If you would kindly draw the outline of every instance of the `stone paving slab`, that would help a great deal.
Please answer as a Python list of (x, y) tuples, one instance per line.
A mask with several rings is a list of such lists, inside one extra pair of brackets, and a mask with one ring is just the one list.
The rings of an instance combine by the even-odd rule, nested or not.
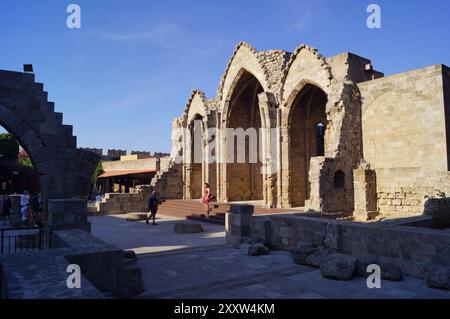
[(89, 218), (92, 229), (91, 233), (95, 236), (122, 249), (128, 250), (129, 249), (133, 250), (138, 254), (143, 254), (163, 251), (167, 251), (193, 247), (205, 246), (223, 244), (225, 236), (224, 226), (202, 223), (205, 232), (194, 234), (174, 234), (174, 225), (180, 221), (185, 221), (185, 219), (161, 215), (158, 215), (157, 226), (149, 225), (142, 221), (138, 222), (126, 221), (126, 214), (122, 215), (94, 216)]
[(63, 256), (57, 254), (53, 251), (41, 251), (29, 254), (18, 254), (10, 256), (3, 256), (0, 260), (4, 273), (4, 278), (9, 289), (7, 297), (13, 299), (84, 299), (88, 298), (97, 299), (103, 299), (104, 295), (97, 290), (83, 275), (81, 278), (81, 285), (82, 289), (72, 289), (68, 288), (66, 282), (69, 274), (66, 271), (69, 264)]
[(166, 254), (154, 254), (140, 255), (138, 263), (142, 269), (147, 291), (138, 298), (229, 299), (404, 299), (420, 298), (450, 299), (450, 291), (437, 290), (427, 287), (424, 281), (411, 277), (407, 277), (401, 282), (382, 281), (382, 289), (368, 289), (366, 283), (366, 278), (356, 277), (349, 281), (339, 281), (322, 278), (318, 269), (310, 267), (293, 264), (287, 252), (279, 251), (271, 251), (270, 255), (255, 257), (244, 255), (237, 250), (224, 245), (176, 251)]
[(286, 251), (271, 251), (269, 255), (256, 257), (245, 255), (238, 250), (225, 246), (224, 231), (223, 226), (204, 224), (205, 232), (200, 234), (178, 235), (173, 232), (173, 225), (181, 219), (159, 215), (158, 226), (150, 226), (142, 222), (127, 222), (124, 215), (90, 217), (93, 234), (101, 239), (122, 249), (133, 249), (138, 255), (138, 264), (142, 269), (146, 290), (139, 298), (200, 298), (229, 299), (282, 298), (307, 299), (340, 298), (348, 299), (355, 298), (373, 299), (450, 298), (450, 292), (428, 288), (423, 280), (407, 277), (401, 282), (382, 281), (382, 289), (368, 289), (365, 278), (354, 278), (350, 281), (345, 282), (322, 278), (318, 269), (294, 264)]

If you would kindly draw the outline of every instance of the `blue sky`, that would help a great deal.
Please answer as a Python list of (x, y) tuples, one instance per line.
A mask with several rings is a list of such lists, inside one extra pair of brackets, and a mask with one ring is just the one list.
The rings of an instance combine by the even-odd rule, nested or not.
[[(450, 1), (444, 0), (385, 0), (296, 0), (187, 1), (101, 0), (39, 0), (1, 0), (0, 5), (0, 69), (21, 70), (24, 63), (34, 64), (37, 81), (43, 82), (51, 100), (56, 103), (56, 110), (64, 113), (64, 123), (73, 125), (80, 147), (117, 148), (132, 150), (170, 151), (171, 120), (181, 113), (193, 88), (203, 89), (208, 97), (213, 97), (222, 74), (236, 44), (243, 39), (258, 49), (284, 49), (292, 51), (303, 42), (315, 47), (326, 57), (349, 51), (373, 60), (376, 69), (391, 74), (440, 63), (450, 65), (449, 17)], [(82, 27), (78, 30), (66, 28), (66, 6), (71, 3), (80, 4), (82, 12)], [(376, 30), (366, 28), (367, 6), (372, 3), (380, 4), (382, 11), (382, 28)]]

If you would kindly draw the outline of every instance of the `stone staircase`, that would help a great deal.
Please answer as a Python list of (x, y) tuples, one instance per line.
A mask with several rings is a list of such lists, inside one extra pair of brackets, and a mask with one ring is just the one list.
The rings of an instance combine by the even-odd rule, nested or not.
[(33, 161), (33, 165), (41, 176), (41, 184), (43, 188), (43, 201), (52, 198), (67, 198), (87, 196), (89, 192), (91, 175), (99, 159), (98, 155), (84, 150), (77, 149), (77, 143), (72, 126), (63, 124), (63, 114), (55, 111), (55, 103), (48, 101), (48, 93), (44, 89), (44, 84), (36, 82), (34, 74), (0, 70), (0, 124), (20, 141), (21, 145), (26, 149)]
[(162, 170), (158, 171), (150, 183), (154, 188), (157, 192), (160, 198), (165, 199), (181, 199), (183, 196), (182, 166), (171, 161), (168, 166), (168, 167)]
[(210, 207), (212, 210), (208, 219), (203, 212), (203, 206), (199, 200), (167, 200), (159, 206), (158, 213), (164, 215), (175, 217), (184, 218), (192, 220), (211, 223), (221, 225), (225, 225), (225, 214), (229, 211), (230, 205), (223, 203), (211, 203)]
[[(202, 204), (199, 199), (189, 200), (173, 199), (175, 200), (167, 200), (160, 205), (158, 210), (158, 214), (181, 218), (185, 218), (191, 220), (221, 225), (225, 225), (225, 216), (230, 210), (230, 205), (233, 203), (226, 203), (214, 202), (210, 204), (211, 211), (209, 217), (207, 218), (204, 213)], [(279, 209), (269, 209), (254, 205), (254, 215), (277, 214), (285, 214), (293, 211), (298, 212), (303, 210)]]
[(54, 147), (59, 147), (76, 148), (76, 138), (73, 134), (73, 126), (63, 124), (63, 114), (59, 112), (55, 112), (55, 102), (48, 102), (48, 93), (44, 89), (44, 84), (36, 82), (33, 74), (28, 74), (16, 72), (0, 70), (0, 104), (9, 105), (14, 101), (14, 114), (27, 123), (35, 132), (39, 132), (41, 136), (47, 137), (51, 140)]

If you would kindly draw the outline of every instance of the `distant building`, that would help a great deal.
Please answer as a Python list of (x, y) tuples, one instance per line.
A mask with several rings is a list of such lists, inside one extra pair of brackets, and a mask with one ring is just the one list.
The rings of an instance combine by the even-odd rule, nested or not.
[(170, 153), (155, 152), (153, 155), (154, 157), (159, 158), (169, 157), (170, 155)]
[(151, 156), (151, 152), (143, 151), (133, 151), (132, 150), (131, 155), (140, 155)]
[(132, 155), (121, 155), (120, 160), (112, 161), (107, 161), (103, 162), (102, 167), (104, 172), (98, 177), (97, 188), (101, 193), (129, 193), (133, 191), (136, 186), (145, 185), (149, 185), (154, 176), (159, 170), (168, 166), (169, 157), (163, 158), (159, 158), (145, 154), (134, 154)]
[(91, 148), (80, 148), (80, 149), (92, 152), (100, 156), (103, 156), (103, 149)]
[(125, 150), (108, 149), (107, 154), (107, 158), (109, 158), (109, 160), (116, 160), (120, 159), (121, 156), (127, 155), (127, 151)]

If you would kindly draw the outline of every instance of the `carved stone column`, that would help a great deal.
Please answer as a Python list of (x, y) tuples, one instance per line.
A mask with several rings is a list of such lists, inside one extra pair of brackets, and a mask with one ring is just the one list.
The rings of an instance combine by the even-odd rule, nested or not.
[(378, 212), (376, 182), (376, 174), (375, 170), (371, 170), (368, 164), (362, 163), (359, 168), (353, 170), (354, 184), (354, 200), (355, 202), (354, 215), (357, 220), (362, 220), (366, 221), (374, 219), (379, 213)]
[(279, 136), (277, 126), (277, 103), (274, 95), (270, 93), (265, 92), (258, 95), (261, 118), (261, 155), (262, 169), (261, 174), (263, 174), (263, 198), (265, 206), (269, 208), (277, 207), (277, 171), (279, 159), (278, 158), (278, 140)]

